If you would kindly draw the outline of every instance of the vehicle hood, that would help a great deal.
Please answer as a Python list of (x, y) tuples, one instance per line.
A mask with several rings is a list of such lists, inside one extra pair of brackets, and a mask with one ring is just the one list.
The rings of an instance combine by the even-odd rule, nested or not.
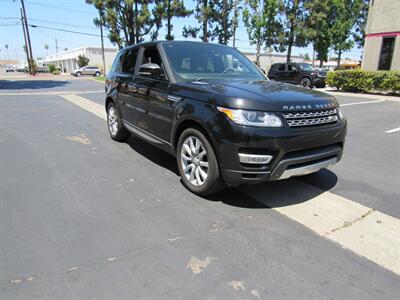
[(334, 107), (339, 107), (338, 103), (334, 97), (325, 93), (278, 82), (267, 80), (248, 81), (244, 80), (221, 81), (215, 80), (210, 81), (182, 82), (176, 85), (176, 93), (181, 96), (209, 102), (216, 105), (233, 108), (273, 111), (319, 110)]

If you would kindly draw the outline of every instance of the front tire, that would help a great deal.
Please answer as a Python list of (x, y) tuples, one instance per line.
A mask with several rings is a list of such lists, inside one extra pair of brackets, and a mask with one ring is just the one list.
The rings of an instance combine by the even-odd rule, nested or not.
[(203, 196), (209, 195), (217, 192), (223, 189), (224, 185), (220, 175), (219, 167), (217, 159), (213, 149), (210, 143), (204, 134), (200, 130), (193, 128), (187, 128), (181, 135), (178, 142), (177, 151), (177, 159), (178, 167), (181, 177), (183, 183), (187, 189), (196, 194)]
[(81, 72), (77, 72), (76, 75), (77, 77), (81, 77), (82, 75), (82, 73)]
[(94, 76), (97, 77), (101, 76), (100, 75), (100, 72), (96, 72)]
[(122, 123), (122, 119), (121, 119), (114, 103), (111, 102), (108, 106), (107, 109), (107, 120), (108, 130), (111, 138), (116, 141), (120, 142), (124, 142), (129, 136), (129, 132), (123, 127)]

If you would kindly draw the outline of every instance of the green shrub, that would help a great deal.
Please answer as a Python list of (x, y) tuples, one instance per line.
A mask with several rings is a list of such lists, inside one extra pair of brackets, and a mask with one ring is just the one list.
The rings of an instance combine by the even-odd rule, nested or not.
[(55, 70), (51, 73), (54, 75), (60, 75), (61, 72), (59, 70)]
[(326, 82), (329, 86), (334, 87), (341, 90), (350, 91), (378, 91), (393, 92), (395, 93), (400, 92), (400, 72), (392, 71), (367, 71), (356, 69), (358, 70), (352, 70), (334, 71), (328, 72)]
[(55, 70), (56, 72), (56, 66), (53, 64), (49, 64), (48, 66), (50, 74), (51, 72), (52, 74)]

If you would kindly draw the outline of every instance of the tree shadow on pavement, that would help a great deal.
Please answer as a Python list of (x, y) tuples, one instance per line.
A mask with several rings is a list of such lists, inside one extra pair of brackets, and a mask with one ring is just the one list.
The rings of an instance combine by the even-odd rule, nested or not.
[(3, 90), (26, 90), (35, 89), (33, 90), (41, 89), (54, 88), (64, 86), (71, 84), (71, 82), (66, 80), (22, 80), (18, 79), (20, 80), (0, 80), (0, 89)]
[[(201, 197), (206, 200), (216, 202), (221, 202), (231, 206), (245, 208), (260, 209), (264, 209), (288, 206), (302, 203), (314, 198), (331, 189), (337, 184), (337, 175), (326, 168), (316, 173), (291, 179), (280, 181), (268, 182), (255, 185), (245, 185), (238, 187), (228, 187), (224, 190), (211, 196)], [(129, 146), (133, 150), (147, 159), (161, 167), (169, 170), (177, 175), (177, 182), (180, 175), (177, 167), (176, 160), (173, 156), (142, 140), (132, 135), (128, 141)]]

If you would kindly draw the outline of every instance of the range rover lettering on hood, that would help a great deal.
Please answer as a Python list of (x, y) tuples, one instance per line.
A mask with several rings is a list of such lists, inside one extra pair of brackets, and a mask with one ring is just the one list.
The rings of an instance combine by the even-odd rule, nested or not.
[(288, 111), (311, 110), (316, 109), (320, 110), (322, 109), (326, 109), (335, 108), (335, 104), (333, 103), (324, 103), (322, 104), (311, 104), (293, 105), (284, 105), (282, 106), (283, 110)]

